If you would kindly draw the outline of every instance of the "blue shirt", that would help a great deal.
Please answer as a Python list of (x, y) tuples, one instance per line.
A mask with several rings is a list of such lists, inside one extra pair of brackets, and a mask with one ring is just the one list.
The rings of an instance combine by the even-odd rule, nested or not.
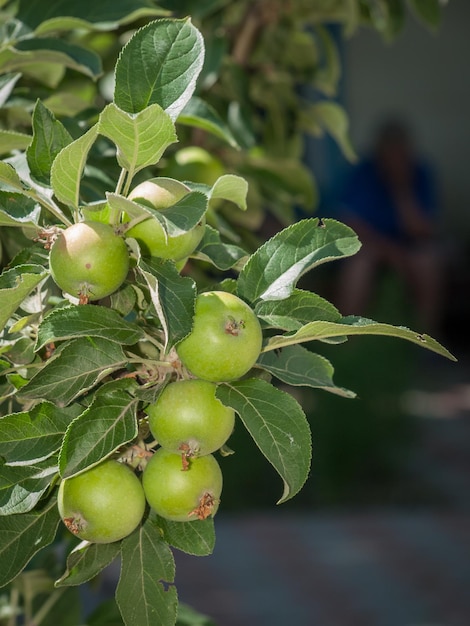
[[(381, 177), (377, 167), (373, 160), (369, 159), (355, 167), (342, 195), (341, 203), (342, 207), (342, 218), (347, 222), (347, 216), (359, 218), (378, 233), (399, 242), (404, 242), (409, 239), (401, 224), (398, 210), (394, 199)], [(421, 163), (415, 165), (412, 183), (412, 187), (416, 200), (424, 215), (433, 218), (436, 210), (436, 202), (433, 179), (428, 168)]]

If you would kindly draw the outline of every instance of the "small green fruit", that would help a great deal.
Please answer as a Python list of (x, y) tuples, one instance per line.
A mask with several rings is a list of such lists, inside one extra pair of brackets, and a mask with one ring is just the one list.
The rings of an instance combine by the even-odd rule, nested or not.
[(55, 282), (64, 292), (79, 298), (83, 302), (101, 299), (111, 294), (119, 288), (126, 278), (129, 268), (129, 254), (124, 240), (115, 233), (111, 226), (98, 222), (85, 221), (73, 225), (61, 232), (51, 247), (49, 260), (51, 273)]
[(108, 460), (76, 476), (63, 480), (59, 487), (58, 502), (59, 513), (67, 528), (75, 535), (82, 539), (95, 543), (109, 543), (117, 541), (129, 535), (139, 524), (145, 511), (145, 495), (140, 481), (130, 468), (115, 460)]
[[(174, 236), (166, 235), (162, 226), (158, 220), (153, 218), (148, 218), (134, 226), (127, 231), (126, 236), (136, 238), (144, 255), (179, 261), (189, 256), (195, 249), (203, 237), (205, 228), (205, 218), (190, 231)], [(166, 178), (147, 180), (136, 187), (129, 195), (129, 199), (157, 210), (163, 211), (176, 203), (189, 193), (189, 188), (179, 181)]]
[(217, 387), (213, 383), (201, 380), (194, 379), (171, 383), (167, 385), (155, 403), (148, 406), (146, 411), (149, 416), (149, 423), (152, 434), (162, 447), (175, 453), (183, 454), (188, 457), (207, 455), (219, 449), (226, 441), (234, 429), (235, 414), (232, 409), (223, 405), (215, 396)]
[(236, 296), (225, 292), (215, 291), (200, 294), (197, 298), (192, 332), (177, 345), (177, 352), (180, 359), (193, 375), (204, 380), (215, 382), (228, 381), (240, 378), (249, 371), (258, 358), (262, 345), (262, 332), (260, 324), (254, 312), (246, 303)]
[(147, 501), (157, 514), (166, 519), (174, 521), (192, 521), (198, 519), (204, 519), (216, 513), (218, 508), (223, 482), (221, 470), (215, 458), (211, 455), (191, 459), (188, 470), (183, 469), (181, 456), (168, 451), (160, 447), (148, 463), (144, 471), (142, 481)]

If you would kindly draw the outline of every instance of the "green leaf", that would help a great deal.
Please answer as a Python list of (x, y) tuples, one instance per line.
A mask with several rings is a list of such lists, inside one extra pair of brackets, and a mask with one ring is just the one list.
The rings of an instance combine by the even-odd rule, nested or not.
[(127, 113), (119, 108), (112, 102), (102, 111), (99, 121), (99, 132), (115, 143), (117, 147), (117, 158), (119, 165), (134, 174), (145, 167), (158, 163), (166, 148), (177, 140), (174, 124), (170, 117), (158, 104), (154, 104), (135, 114)]
[(259, 379), (248, 379), (219, 385), (216, 394), (223, 404), (233, 408), (239, 415), (248, 431), (263, 454), (278, 472), (284, 482), (284, 491), (278, 504), (292, 498), (302, 487), (308, 476), (311, 458), (311, 438), (309, 426), (301, 407), (292, 396), (274, 387), (266, 381)]
[(294, 289), (290, 296), (283, 300), (273, 300), (259, 301), (255, 308), (255, 313), (264, 323), (268, 328), (279, 328), (290, 331), (299, 329), (305, 324), (314, 320), (338, 321), (341, 317), (341, 315), (334, 305), (329, 302), (315, 293), (298, 289)]
[(35, 106), (32, 117), (33, 139), (27, 151), (27, 159), (31, 174), (38, 182), (49, 187), (50, 181), (50, 171), (53, 163), (56, 157), (62, 149), (72, 142), (72, 138), (61, 122), (57, 120), (50, 110), (38, 99)]
[(351, 143), (349, 136), (349, 121), (346, 112), (341, 106), (336, 103), (328, 101), (321, 101), (311, 106), (309, 113), (322, 129), (326, 130), (335, 140), (341, 149), (345, 158), (353, 162), (357, 160), (357, 156)]
[(0, 76), (0, 108), (2, 108), (10, 96), (16, 83), (21, 76), (20, 72), (15, 74), (5, 74), (2, 76)]
[(22, 183), (18, 175), (13, 167), (8, 163), (0, 161), (0, 183), (2, 183), (1, 188), (10, 191), (22, 191), (23, 187)]
[(177, 593), (174, 584), (175, 569), (173, 557), (170, 548), (161, 536), (159, 529), (149, 517), (143, 525), (122, 541), (121, 553), (122, 557), (121, 574), (116, 593), (116, 600), (120, 610), (126, 626), (174, 626), (176, 620), (177, 604)]
[(138, 401), (127, 393), (126, 388), (128, 381), (112, 381), (102, 386), (97, 392), (91, 405), (70, 424), (65, 435), (59, 458), (59, 465), (60, 473), (63, 478), (68, 478), (95, 465), (114, 452), (122, 445), (129, 442), (137, 436), (137, 427), (136, 410)]
[(456, 362), (455, 357), (444, 347), (431, 337), (425, 334), (421, 334), (404, 327), (380, 323), (365, 318), (350, 316), (342, 319), (340, 323), (321, 321), (314, 321), (305, 325), (297, 331), (280, 336), (271, 337), (263, 348), (263, 352), (277, 349), (286, 346), (316, 340), (321, 340), (346, 335), (379, 335), (402, 338), (439, 354)]
[(125, 321), (115, 310), (97, 305), (81, 305), (79, 306), (69, 306), (59, 309), (55, 309), (46, 316), (39, 326), (37, 333), (36, 345), (35, 349), (39, 350), (48, 343), (66, 340), (81, 337), (103, 337), (119, 344), (130, 345), (136, 343), (143, 337), (143, 331), (135, 324)]
[(20, 132), (9, 130), (0, 130), (0, 155), (6, 155), (15, 150), (24, 150), (28, 147), (31, 142), (31, 136)]
[(212, 518), (208, 518), (205, 520), (199, 520), (188, 522), (175, 522), (167, 520), (157, 516), (155, 522), (162, 534), (164, 540), (170, 545), (186, 553), (197, 556), (206, 556), (212, 553), (215, 545), (215, 537), (214, 522)]
[(409, 0), (409, 4), (417, 16), (422, 22), (433, 30), (436, 30), (440, 23), (441, 17), (441, 8), (439, 0)]
[(8, 270), (4, 270), (0, 276), (0, 298), (1, 302), (0, 313), (0, 330), (2, 330), (11, 316), (21, 304), (31, 291), (47, 276), (47, 272), (42, 266), (34, 265), (20, 265)]
[(52, 400), (57, 406), (64, 406), (96, 385), (101, 379), (120, 368), (125, 367), (127, 360), (119, 344), (100, 338), (84, 338), (75, 339), (60, 346), (42, 368), (21, 391), (21, 398)]
[(66, 569), (62, 576), (55, 583), (55, 587), (71, 586), (80, 585), (91, 580), (115, 559), (120, 554), (120, 543), (116, 542), (105, 544), (97, 544), (85, 542), (81, 542), (72, 551), (68, 556), (67, 560)]
[(157, 102), (175, 121), (194, 92), (197, 78), (202, 68), (204, 57), (204, 43), (201, 35), (188, 19), (180, 20), (165, 19), (155, 21), (138, 30), (121, 51), (116, 67), (116, 82), (114, 96), (115, 103), (123, 110), (132, 113), (136, 113)]
[(259, 300), (281, 300), (290, 297), (299, 278), (309, 270), (322, 263), (338, 258), (349, 256), (357, 252), (361, 246), (357, 236), (349, 227), (334, 220), (320, 220), (316, 218), (303, 220), (281, 231), (263, 245), (251, 256), (241, 272), (238, 281), (238, 292), (241, 297), (253, 303)]
[(220, 117), (215, 109), (210, 105), (197, 96), (193, 96), (185, 106), (179, 115), (176, 121), (179, 123), (187, 126), (199, 128), (208, 132), (222, 140), (234, 148), (239, 148), (239, 145), (230, 129)]
[(61, 150), (54, 161), (51, 172), (51, 183), (55, 194), (60, 201), (71, 207), (78, 208), (79, 204), (79, 200), (80, 182), (89, 151), (95, 141), (98, 134), (98, 127), (96, 124), (82, 136)]
[(191, 331), (194, 312), (196, 293), (196, 286), (192, 278), (180, 276), (172, 262), (154, 258), (145, 261), (141, 261), (139, 269), (149, 288), (152, 301), (162, 324), (165, 334), (165, 350), (169, 349), (188, 335)]
[[(0, 67), (5, 71), (25, 70), (33, 66), (52, 64), (73, 69), (95, 79), (102, 73), (101, 60), (97, 54), (80, 46), (61, 40), (53, 38), (28, 38), (17, 42), (14, 47), (3, 48), (0, 52)], [(41, 74), (37, 74), (38, 79)]]
[(222, 199), (230, 201), (236, 204), (241, 209), (245, 211), (247, 208), (247, 202), (248, 184), (246, 180), (241, 177), (230, 174), (220, 176), (212, 188), (210, 195), (210, 199)]
[(0, 191), (0, 226), (10, 226), (21, 227), (29, 225), (37, 226), (40, 218), (41, 208), (34, 200), (19, 193)]
[(55, 536), (59, 520), (56, 499), (51, 499), (42, 509), (34, 512), (12, 516), (0, 516), (0, 561), (3, 565), (0, 569), (0, 587), (5, 586), (19, 574), (35, 554), (52, 542)]
[(341, 396), (351, 398), (357, 395), (353, 392), (336, 386), (333, 381), (334, 368), (327, 359), (298, 345), (284, 347), (280, 352), (268, 352), (260, 355), (257, 365), (261, 367), (283, 382), (295, 386), (304, 386), (322, 389)]
[(4, 458), (7, 463), (14, 463), (15, 465), (35, 463), (47, 458), (59, 450), (63, 437), (69, 424), (80, 412), (80, 407), (76, 405), (66, 408), (57, 408), (53, 403), (44, 402), (36, 405), (28, 411), (6, 415), (0, 419), (0, 457)]
[(219, 232), (210, 226), (206, 224), (204, 235), (196, 251), (191, 254), (192, 257), (206, 261), (210, 263), (219, 269), (226, 271), (237, 266), (242, 260), (248, 256), (247, 252), (236, 245), (223, 243), (220, 238)]
[(53, 478), (57, 473), (57, 464), (51, 464), (51, 460), (49, 459), (37, 465), (13, 466), (0, 463), (0, 516), (27, 513), (36, 506), (41, 497), (48, 488)]
[(68, 0), (48, 0), (46, 5), (43, 0), (21, 0), (17, 17), (38, 33), (54, 32), (58, 30), (84, 28), (93, 26), (105, 30), (112, 30), (121, 24), (133, 21), (137, 18), (165, 13), (162, 9), (156, 8), (150, 0), (101, 0), (97, 4), (96, 0), (82, 0), (78, 3), (72, 3)]
[(51, 38), (41, 37), (39, 38), (30, 38), (19, 41), (15, 46), (18, 51), (36, 54), (41, 51), (54, 52), (65, 58), (57, 62), (87, 75), (92, 78), (96, 78), (101, 75), (102, 71), (101, 59), (98, 54), (91, 50), (58, 38)]

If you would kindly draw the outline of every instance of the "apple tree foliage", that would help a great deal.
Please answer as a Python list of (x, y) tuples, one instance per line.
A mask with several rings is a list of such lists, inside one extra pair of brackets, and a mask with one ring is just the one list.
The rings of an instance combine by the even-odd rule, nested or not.
[[(67, 15), (66, 1), (54, 0), (45, 14), (43, 2), (20, 2), (18, 14), (2, 25), (0, 96), (7, 114), (18, 120), (21, 94), (13, 91), (19, 78), (40, 72), (45, 85), (61, 85), (65, 66), (95, 79), (102, 72), (100, 56), (58, 33), (80, 29), (104, 32), (134, 18), (158, 17), (136, 31), (120, 51), (114, 70), (113, 100), (61, 123), (59, 111), (67, 106), (66, 91), (43, 98), (36, 82), (30, 87), (39, 96), (33, 106), (20, 109), (28, 116), (31, 132), (0, 130), (3, 153), (12, 153), (0, 163), (0, 228), (17, 234), (16, 249), (0, 275), (0, 587), (13, 583), (36, 554), (53, 542), (61, 525), (56, 501), (59, 483), (113, 457), (137, 466), (152, 446), (143, 410), (154, 401), (178, 368), (177, 345), (191, 332), (196, 295), (206, 286), (179, 272), (172, 261), (143, 257), (135, 240), (127, 239), (132, 267), (124, 284), (108, 298), (93, 304), (81, 304), (60, 292), (50, 276), (48, 244), (51, 231), (83, 220), (103, 222), (121, 230), (123, 216), (158, 219), (169, 236), (190, 230), (222, 200), (232, 213), (247, 209), (248, 184), (240, 175), (222, 174), (211, 185), (189, 180), (190, 194), (162, 214), (127, 198), (130, 191), (177, 141), (179, 123), (206, 128), (230, 143), (234, 134), (201, 100), (193, 100), (204, 64), (205, 40), (190, 19), (164, 18), (152, 2), (80, 2), (84, 14)], [(354, 255), (361, 247), (355, 232), (337, 221), (308, 218), (287, 227), (250, 254), (210, 224), (189, 262), (196, 267), (214, 267), (221, 278), (214, 287), (236, 294), (254, 310), (262, 326), (265, 341), (254, 368), (240, 380), (220, 383), (216, 394), (223, 404), (234, 409), (267, 461), (278, 471), (281, 481), (279, 504), (293, 497), (303, 486), (310, 472), (311, 444), (308, 422), (298, 402), (275, 384), (311, 387), (352, 398), (353, 392), (335, 385), (331, 363), (311, 349), (317, 341), (342, 344), (349, 335), (370, 334), (399, 337), (449, 358), (453, 356), (429, 335), (359, 317), (344, 317), (333, 305), (316, 294), (297, 288), (300, 277), (320, 264)], [(55, 585), (29, 571), (24, 576), (25, 615), (33, 624), (48, 619), (67, 626), (64, 610), (77, 601), (73, 588), (88, 581), (119, 556), (122, 564), (115, 598), (125, 625), (174, 625), (179, 615), (172, 548), (196, 555), (209, 555), (215, 543), (213, 519), (190, 522), (169, 522), (148, 511), (139, 527), (125, 539), (110, 544), (74, 543)], [(44, 605), (37, 608), (31, 591), (50, 594)], [(189, 610), (182, 607), (179, 619), (191, 619)], [(236, 455), (220, 464), (237, 462)]]

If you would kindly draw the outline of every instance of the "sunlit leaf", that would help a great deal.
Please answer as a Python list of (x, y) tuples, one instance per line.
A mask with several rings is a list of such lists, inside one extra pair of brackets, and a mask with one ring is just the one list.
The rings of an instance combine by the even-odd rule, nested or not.
[(360, 246), (357, 236), (349, 227), (334, 220), (320, 220), (316, 218), (301, 221), (285, 229), (266, 242), (251, 256), (241, 272), (238, 281), (238, 291), (240, 296), (251, 302), (262, 300), (281, 300), (290, 296), (299, 278), (309, 270), (318, 265), (334, 259), (349, 256), (357, 252)]
[(143, 168), (157, 163), (168, 146), (177, 141), (174, 125), (170, 117), (158, 104), (154, 104), (135, 114), (126, 113), (111, 102), (101, 113), (99, 124), (99, 132), (107, 137), (117, 145), (117, 159), (120, 166), (128, 170), (134, 174)]
[(98, 127), (96, 124), (82, 136), (61, 150), (54, 161), (51, 172), (51, 183), (55, 194), (60, 201), (72, 207), (78, 208), (79, 204), (80, 182), (88, 155), (88, 153), (96, 139), (98, 132)]
[(269, 338), (263, 350), (268, 351), (299, 343), (346, 335), (378, 335), (401, 338), (409, 341), (455, 361), (455, 357), (445, 348), (430, 336), (425, 334), (421, 334), (404, 327), (380, 323), (365, 318), (349, 316), (339, 322), (315, 321), (308, 323), (295, 332)]
[(137, 113), (152, 104), (157, 103), (175, 120), (191, 97), (195, 88), (196, 80), (202, 68), (204, 57), (204, 46), (201, 34), (191, 23), (189, 19), (179, 20), (163, 20), (153, 22), (138, 30), (122, 50), (116, 66), (116, 80), (114, 101), (123, 110), (132, 113)]

